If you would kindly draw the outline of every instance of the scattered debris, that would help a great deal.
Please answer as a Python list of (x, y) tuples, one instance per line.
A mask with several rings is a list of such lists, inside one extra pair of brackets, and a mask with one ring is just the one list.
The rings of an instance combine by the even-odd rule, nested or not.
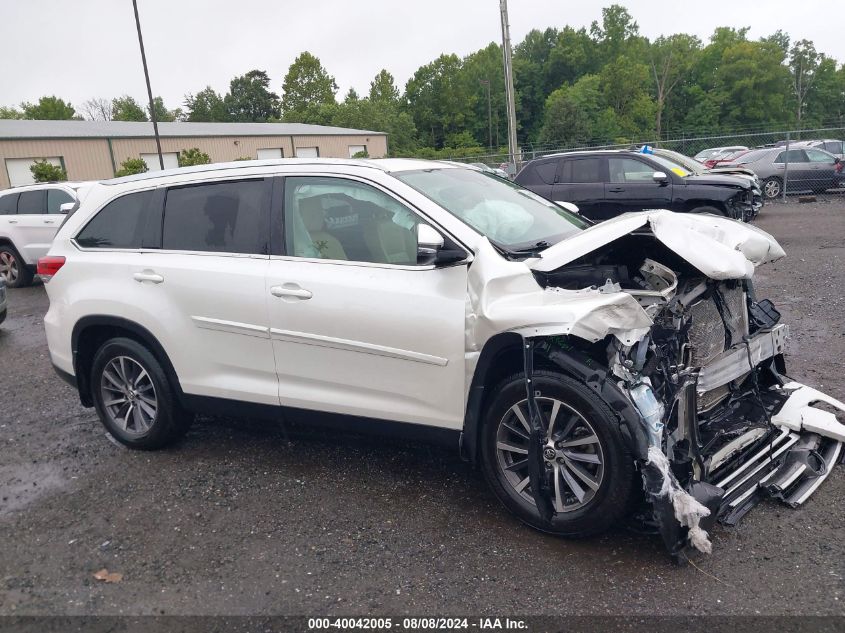
[(118, 583), (122, 581), (123, 577), (123, 573), (113, 572), (109, 572), (107, 568), (103, 568), (95, 573), (93, 575), (95, 579), (109, 583)]

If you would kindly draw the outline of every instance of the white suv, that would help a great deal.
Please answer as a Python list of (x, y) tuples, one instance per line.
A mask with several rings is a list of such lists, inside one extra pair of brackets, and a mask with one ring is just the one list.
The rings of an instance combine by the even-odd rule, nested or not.
[[(821, 483), (839, 456), (845, 429), (830, 412), (809, 406), (819, 400), (845, 412), (845, 404), (784, 378), (785, 327), (769, 301), (756, 301), (750, 281), (756, 265), (784, 256), (775, 239), (756, 228), (722, 218), (657, 211), (624, 215), (596, 226), (510, 182), (452, 164), (401, 159), (337, 161), (304, 159), (211, 165), (115, 179), (97, 185), (59, 233), (47, 257), (38, 262), (51, 302), (45, 325), (53, 364), (118, 441), (135, 448), (156, 449), (184, 434), (195, 412), (278, 418), (429, 437), (452, 443), (481, 468), (501, 502), (528, 524), (556, 534), (582, 536), (606, 529), (628, 512), (634, 499), (647, 501), (673, 554), (681, 557), (687, 544), (708, 550), (706, 529), (717, 517), (734, 522), (763, 495), (762, 480), (788, 503), (800, 503)], [(648, 494), (637, 493), (640, 470)]]
[(38, 259), (46, 254), (55, 235), (66, 215), (78, 201), (78, 191), (87, 183), (54, 183), (25, 186), (0, 192), (0, 274), (10, 288), (28, 286), (32, 281)]

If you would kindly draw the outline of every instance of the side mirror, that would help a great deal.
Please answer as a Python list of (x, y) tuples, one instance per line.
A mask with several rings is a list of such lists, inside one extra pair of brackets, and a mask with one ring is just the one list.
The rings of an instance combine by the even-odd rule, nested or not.
[(553, 201), (553, 203), (568, 211), (576, 214), (580, 214), (580, 210), (578, 206), (572, 203), (565, 201)]
[(665, 183), (669, 181), (669, 177), (665, 172), (661, 171), (655, 171), (652, 177), (655, 182), (660, 183)]
[(438, 231), (429, 225), (425, 224), (417, 224), (417, 255), (418, 263), (423, 265), (438, 264), (447, 264), (459, 262), (466, 258), (466, 253), (462, 250), (454, 248), (444, 248), (445, 242), (443, 235)]
[(59, 208), (59, 213), (67, 215), (72, 213), (76, 204), (75, 202), (67, 202), (61, 204)]

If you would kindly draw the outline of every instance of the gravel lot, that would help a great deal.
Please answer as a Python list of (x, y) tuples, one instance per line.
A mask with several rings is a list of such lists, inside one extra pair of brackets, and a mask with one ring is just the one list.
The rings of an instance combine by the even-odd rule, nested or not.
[[(279, 426), (246, 420), (201, 419), (180, 447), (154, 453), (130, 452), (107, 440), (93, 410), (81, 408), (75, 393), (52, 373), (41, 320), (48, 303), (42, 286), (10, 291), (10, 314), (0, 334), (0, 614), (460, 614), (845, 614), (845, 467), (840, 466), (805, 507), (794, 510), (768, 502), (760, 505), (735, 529), (716, 528), (713, 555), (696, 558), (697, 567), (673, 568), (657, 538), (621, 530), (595, 539), (572, 543), (526, 529), (498, 505), (479, 474), (449, 450), (402, 442), (333, 436), (325, 432), (288, 437)], [(791, 375), (842, 398), (845, 394), (845, 205), (841, 199), (811, 204), (768, 204), (757, 224), (780, 239), (789, 258), (762, 269), (757, 278), (759, 295), (772, 298), (793, 328), (789, 357)], [(107, 585), (92, 578), (102, 568), (123, 574), (122, 582)]]

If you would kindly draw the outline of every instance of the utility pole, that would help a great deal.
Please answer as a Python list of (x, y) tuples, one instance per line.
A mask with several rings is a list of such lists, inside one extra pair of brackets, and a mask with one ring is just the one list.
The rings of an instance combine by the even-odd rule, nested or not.
[(508, 132), (508, 142), (509, 160), (511, 169), (516, 170), (517, 158), (516, 126), (514, 89), (512, 67), (512, 57), (507, 9), (507, 0), (500, 0), (500, 6), (503, 46), (503, 55), (505, 79), (505, 85), (507, 97)]
[(150, 116), (153, 126), (156, 143), (160, 166), (161, 170), (164, 170), (163, 157), (154, 104), (144, 47), (139, 17), (137, 5), (137, 0), (132, 0), (140, 49), (148, 96), (149, 102)]
[(482, 79), (479, 83), (487, 87), (488, 107), (488, 149), (492, 152), (493, 143), (492, 140), (492, 118), (491, 95), (491, 83), (489, 79)]

